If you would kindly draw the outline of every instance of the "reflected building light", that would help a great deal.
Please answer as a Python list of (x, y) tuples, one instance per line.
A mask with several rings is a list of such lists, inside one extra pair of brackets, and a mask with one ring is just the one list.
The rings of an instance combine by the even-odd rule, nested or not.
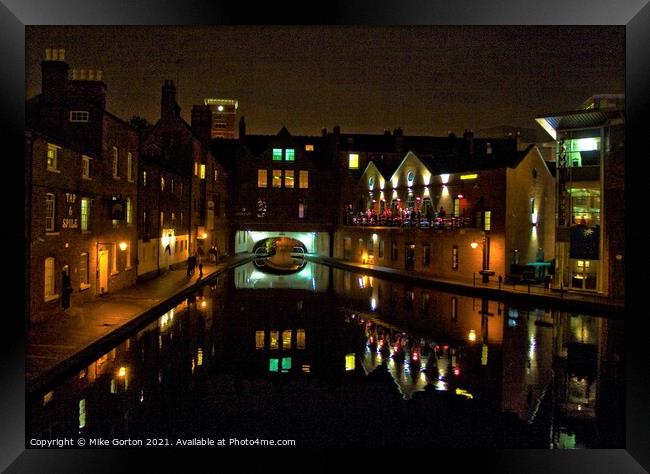
[(140, 396), (139, 400), (141, 404), (144, 400), (144, 392), (142, 389), (140, 392)]
[(194, 374), (195, 370), (195, 360), (193, 357), (191, 360), (191, 373)]
[(303, 373), (310, 373), (310, 364), (302, 364), (302, 365), (301, 369)]
[(109, 389), (111, 394), (116, 394), (117, 392), (117, 388), (115, 379), (113, 377), (110, 382), (110, 389)]
[(199, 347), (197, 351), (197, 364), (198, 366), (202, 366), (203, 364), (203, 352), (202, 348)]
[(86, 424), (86, 400), (82, 398), (79, 402), (79, 429), (85, 428)]
[(374, 311), (376, 310), (377, 303), (375, 298), (371, 298), (370, 305), (371, 310)]
[(467, 391), (467, 390), (459, 388), (455, 388), (457, 389), (455, 391), (456, 395), (464, 396), (469, 399), (473, 399), (474, 398), (472, 394)]

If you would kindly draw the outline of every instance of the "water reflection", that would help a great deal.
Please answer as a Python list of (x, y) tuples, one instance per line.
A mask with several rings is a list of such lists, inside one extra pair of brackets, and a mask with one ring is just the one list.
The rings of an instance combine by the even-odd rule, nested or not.
[(301, 272), (291, 275), (258, 275), (253, 263), (240, 267), (176, 306), (65, 381), (29, 399), (28, 437), (52, 438), (77, 435), (117, 437), (184, 436), (296, 438), (301, 445), (414, 446), (537, 447), (622, 447), (624, 438), (620, 428), (623, 417), (622, 322), (541, 309), (517, 307), (504, 303), (400, 284), (308, 263)]

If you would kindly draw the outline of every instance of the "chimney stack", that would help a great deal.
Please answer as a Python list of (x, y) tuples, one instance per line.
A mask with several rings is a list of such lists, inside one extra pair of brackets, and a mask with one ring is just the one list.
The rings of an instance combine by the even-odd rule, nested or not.
[(163, 87), (162, 85), (161, 104), (161, 118), (172, 116), (179, 111), (179, 107), (176, 103), (176, 89), (172, 80), (165, 80)]
[(42, 93), (45, 100), (51, 102), (63, 102), (68, 76), (68, 64), (64, 62), (65, 54), (65, 49), (55, 49), (47, 48), (45, 51), (45, 59), (41, 62), (42, 74)]
[(243, 115), (240, 119), (239, 124), (239, 137), (240, 139), (245, 138), (246, 134), (246, 126), (245, 121)]

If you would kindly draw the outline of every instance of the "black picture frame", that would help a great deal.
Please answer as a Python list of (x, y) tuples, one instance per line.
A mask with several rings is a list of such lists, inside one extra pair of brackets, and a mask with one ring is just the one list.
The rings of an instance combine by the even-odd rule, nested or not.
[[(0, 44), (2, 51), (2, 129), (9, 145), (5, 161), (10, 177), (25, 172), (23, 142), (25, 87), (25, 25), (48, 24), (111, 25), (276, 24), (455, 24), (500, 25), (507, 24), (604, 25), (613, 24), (626, 25), (626, 149), (626, 218), (627, 256), (633, 255), (631, 246), (643, 243), (640, 230), (628, 218), (644, 210), (631, 195), (643, 188), (642, 158), (648, 153), (641, 148), (645, 132), (642, 118), (650, 108), (650, 59), (647, 53), (650, 42), (650, 7), (646, 0), (608, 1), (573, 0), (474, 2), (468, 0), (420, 2), (413, 1), (391, 2), (331, 2), (308, 9), (283, 8), (277, 3), (249, 8), (244, 4), (215, 2), (152, 1), (148, 0), (109, 3), (96, 0), (69, 0), (52, 2), (47, 0), (4, 0), (0, 6), (0, 28), (5, 39)], [(627, 431), (626, 449), (613, 450), (553, 451), (489, 451), (477, 456), (460, 452), (447, 457), (450, 461), (474, 458), (486, 472), (565, 473), (646, 472), (650, 467), (650, 415), (648, 390), (650, 386), (645, 349), (648, 345), (643, 321), (647, 312), (635, 311), (636, 300), (647, 284), (642, 258), (629, 258), (626, 273), (628, 284), (626, 295)], [(0, 397), (0, 469), (6, 472), (118, 472), (125, 470), (128, 456), (165, 459), (160, 451), (77, 450), (73, 449), (25, 450), (24, 350), (25, 346), (24, 316), (13, 308), (4, 312)], [(25, 291), (21, 280), (12, 269), (6, 301)], [(10, 246), (24, 246), (23, 228), (15, 224), (6, 231), (12, 238)], [(18, 206), (11, 205), (11, 222), (24, 222), (27, 214)], [(21, 268), (21, 262), (7, 263), (8, 269)], [(245, 451), (238, 451), (237, 456), (245, 458)], [(16, 179), (18, 193), (24, 192)]]

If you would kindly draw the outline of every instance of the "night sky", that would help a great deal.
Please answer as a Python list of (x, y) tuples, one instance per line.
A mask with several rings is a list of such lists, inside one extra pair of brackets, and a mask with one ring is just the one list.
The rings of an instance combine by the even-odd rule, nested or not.
[(44, 27), (26, 26), (26, 90), (28, 98), (40, 93), (40, 64), (45, 48), (64, 48), (70, 69), (102, 69), (107, 87), (107, 109), (125, 120), (136, 114), (155, 122), (159, 118), (160, 88), (166, 78), (177, 81), (179, 103), (183, 117), (189, 122), (192, 105), (202, 104), (205, 97), (234, 98), (239, 101), (238, 115), (245, 117), (248, 134), (275, 134), (284, 124), (292, 134), (318, 135), (321, 129), (340, 125), (344, 133), (378, 133), (401, 126), (406, 134), (439, 134), (504, 125), (537, 128), (533, 117), (546, 113), (570, 110), (595, 93), (624, 93), (625, 67), (625, 26), (554, 27), (533, 26), (329, 27)]

